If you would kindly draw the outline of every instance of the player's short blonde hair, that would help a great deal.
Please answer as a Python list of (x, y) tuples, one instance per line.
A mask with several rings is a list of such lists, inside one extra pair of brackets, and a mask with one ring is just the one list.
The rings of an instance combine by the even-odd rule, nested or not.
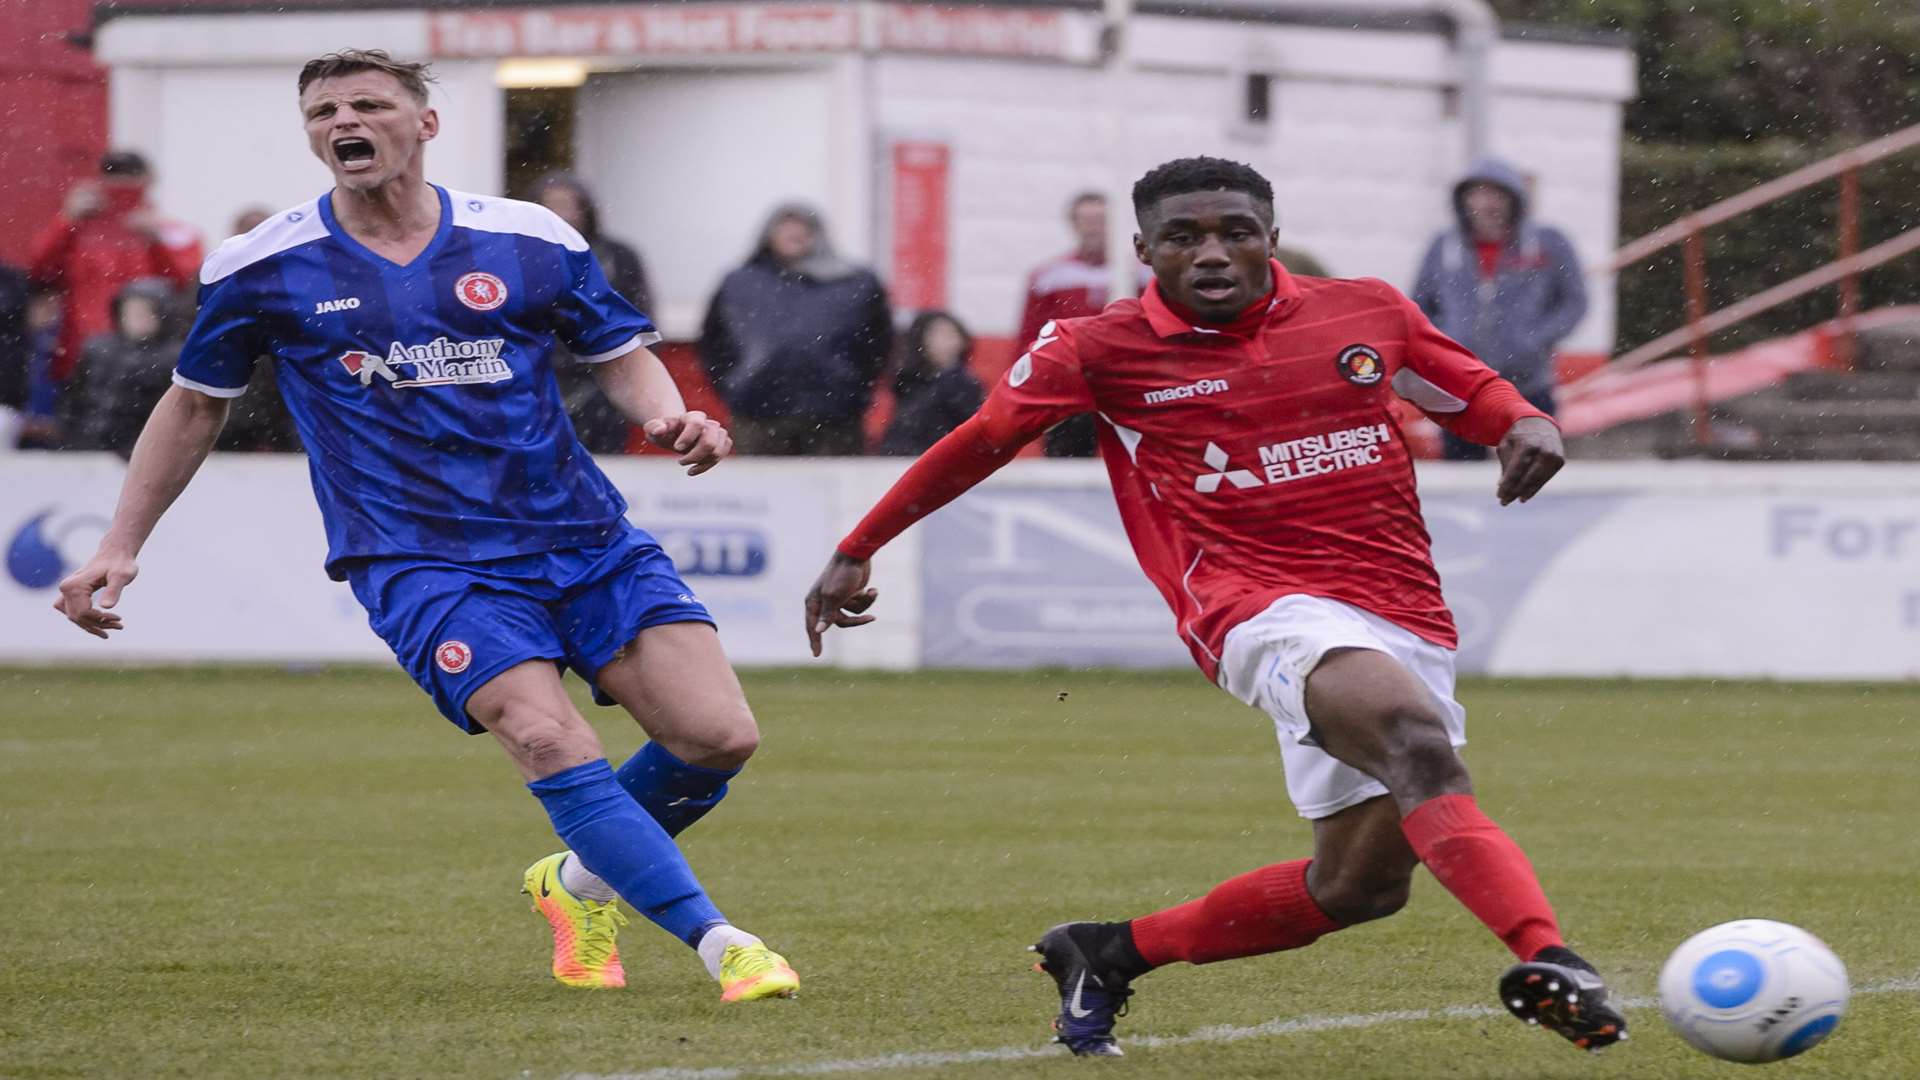
[(323, 55), (306, 63), (301, 70), (298, 81), (298, 93), (302, 94), (314, 82), (364, 71), (382, 71), (395, 78), (417, 102), (424, 105), (428, 100), (427, 84), (436, 80), (427, 63), (398, 61), (382, 49), (349, 49)]

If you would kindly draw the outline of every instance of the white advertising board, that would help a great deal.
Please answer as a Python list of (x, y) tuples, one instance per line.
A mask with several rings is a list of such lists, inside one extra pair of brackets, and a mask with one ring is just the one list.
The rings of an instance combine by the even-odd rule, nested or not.
[[(1920, 678), (1920, 466), (1620, 465), (1576, 462), (1529, 506), (1497, 507), (1491, 466), (1422, 466), (1420, 485), (1436, 559), (1461, 631), (1460, 670), (1505, 675), (1686, 676), (1896, 679)], [(117, 458), (87, 455), (19, 455), (0, 460), (0, 662), (311, 661), (388, 659), (347, 589), (323, 575), (323, 537), (302, 458), (216, 455), (156, 531), (121, 607), (128, 629), (108, 643), (80, 634), (51, 610), (55, 582), (94, 548), (125, 473)], [(829, 634), (830, 660), (854, 667), (1184, 666), (1169, 616), (1132, 561), (1097, 464), (1022, 460), (887, 547), (874, 566), (883, 597), (874, 626)], [(657, 535), (717, 619), (730, 654), (744, 665), (807, 663), (800, 602), (833, 545), (902, 468), (902, 461), (738, 460), (691, 480), (663, 460), (626, 459), (605, 466), (632, 505), (632, 520)]]
[[(1496, 472), (1489, 466), (1423, 466), (1422, 502), (1445, 592), (1460, 629), (1459, 670), (1497, 675), (1688, 676), (1896, 679), (1920, 678), (1920, 468), (1900, 465), (1623, 465), (1576, 462), (1533, 503), (1502, 508), (1492, 496)], [(1050, 480), (1038, 465), (982, 487), (924, 524), (922, 658), (928, 665), (961, 667), (1154, 666), (1186, 662), (1164, 604), (1135, 567), (1111, 498), (1085, 478)]]
[(5, 542), (6, 574), (0, 586), (0, 656), (15, 660), (96, 660), (102, 663), (184, 659), (311, 661), (383, 659), (389, 656), (345, 584), (333, 582), (324, 574), (325, 538), (302, 456), (220, 455), (204, 468), (152, 535), (139, 560), (140, 574), (117, 607), (126, 629), (106, 642), (80, 632), (52, 610), (58, 580), (92, 554), (110, 516), (125, 472), (121, 461), (109, 455), (22, 454), (0, 459), (0, 542)]
[[(326, 578), (324, 533), (302, 456), (215, 455), (158, 527), (140, 559), (140, 576), (119, 605), (127, 629), (104, 642), (68, 626), (51, 608), (57, 580), (91, 554), (110, 516), (125, 470), (114, 456), (34, 454), (0, 458), (0, 544), (4, 544), (5, 574), (0, 577), (0, 660), (132, 662), (149, 660), (322, 661), (390, 659), (346, 585)], [(697, 478), (684, 478), (670, 462), (632, 459), (609, 462), (605, 469), (631, 503), (631, 519), (656, 535), (720, 624), (723, 641), (735, 660), (756, 664), (800, 662), (806, 655), (799, 601), (833, 544), (832, 477), (816, 465), (733, 464)]]

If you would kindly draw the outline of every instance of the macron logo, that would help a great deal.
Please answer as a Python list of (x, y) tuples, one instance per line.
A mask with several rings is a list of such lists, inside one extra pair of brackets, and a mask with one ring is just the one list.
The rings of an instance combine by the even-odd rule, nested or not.
[(1225, 379), (1200, 379), (1192, 384), (1145, 392), (1144, 397), (1146, 404), (1153, 405), (1199, 396), (1204, 396), (1227, 391), (1230, 386)]
[(357, 309), (362, 305), (358, 297), (348, 297), (321, 301), (316, 304), (315, 314), (322, 314)]

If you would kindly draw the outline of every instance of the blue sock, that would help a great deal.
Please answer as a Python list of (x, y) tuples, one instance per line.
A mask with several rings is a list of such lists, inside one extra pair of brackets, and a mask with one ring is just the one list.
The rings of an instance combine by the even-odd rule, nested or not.
[(728, 781), (739, 773), (740, 769), (720, 770), (687, 764), (656, 742), (648, 742), (618, 770), (617, 779), (629, 795), (659, 823), (669, 836), (676, 836), (709, 812), (726, 794)]
[(692, 947), (708, 929), (726, 921), (704, 892), (670, 835), (620, 787), (605, 759), (599, 759), (527, 784), (546, 810), (558, 835), (585, 867), (606, 882), (637, 911)]

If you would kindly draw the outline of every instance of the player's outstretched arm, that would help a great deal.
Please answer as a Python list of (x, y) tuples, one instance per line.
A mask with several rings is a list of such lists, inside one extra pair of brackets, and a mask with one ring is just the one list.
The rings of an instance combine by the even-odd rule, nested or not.
[(723, 426), (699, 410), (688, 411), (681, 394), (661, 360), (646, 347), (638, 347), (621, 356), (593, 365), (592, 370), (604, 394), (630, 421), (641, 427), (648, 441), (654, 446), (680, 454), (679, 463), (687, 467), (688, 475), (698, 475), (715, 467), (732, 450), (732, 439)]
[(864, 614), (877, 599), (877, 590), (868, 587), (871, 555), (895, 536), (977, 484), (1008, 461), (1039, 431), (1010, 426), (997, 429), (977, 413), (931, 447), (903, 474), (837, 548), (806, 598), (806, 630), (813, 656), (821, 655), (821, 637), (829, 627), (855, 627), (874, 621), (874, 616)]
[(978, 411), (922, 454), (843, 540), (807, 596), (806, 629), (813, 656), (821, 654), (821, 637), (830, 626), (853, 627), (875, 621), (865, 613), (877, 599), (877, 591), (867, 587), (872, 555), (893, 538), (988, 477), (1014, 457), (1020, 448), (1057, 422), (1095, 407), (1082, 374), (1070, 331), (1049, 322), (1029, 350), (1011, 368)]
[(1530, 500), (1565, 464), (1565, 452), (1560, 431), (1550, 420), (1536, 415), (1517, 419), (1498, 444), (1497, 453), (1502, 469), (1496, 493), (1502, 506)]
[(137, 556), (159, 519), (183, 491), (211, 449), (228, 416), (229, 401), (175, 385), (157, 403), (134, 448), (113, 519), (93, 558), (61, 582), (54, 607), (86, 632), (103, 639), (123, 627), (122, 617), (112, 612), (124, 588), (137, 576)]
[(815, 582), (806, 599), (807, 634), (813, 657), (821, 656), (821, 637), (830, 626), (848, 628), (872, 622), (876, 616), (864, 614), (877, 599), (878, 590), (868, 587), (872, 563), (866, 559), (858, 559), (836, 552)]

